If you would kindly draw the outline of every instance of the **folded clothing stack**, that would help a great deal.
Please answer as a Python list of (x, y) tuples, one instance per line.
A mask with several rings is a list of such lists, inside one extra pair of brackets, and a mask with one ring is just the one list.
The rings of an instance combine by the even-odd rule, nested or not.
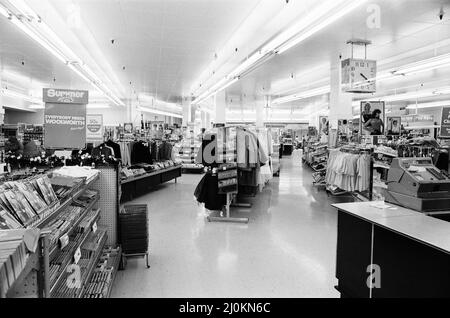
[(53, 177), (60, 176), (64, 177), (77, 178), (83, 178), (87, 181), (85, 182), (87, 183), (91, 182), (94, 178), (98, 176), (100, 172), (99, 170), (84, 166), (83, 167), (79, 166), (65, 166), (53, 171)]

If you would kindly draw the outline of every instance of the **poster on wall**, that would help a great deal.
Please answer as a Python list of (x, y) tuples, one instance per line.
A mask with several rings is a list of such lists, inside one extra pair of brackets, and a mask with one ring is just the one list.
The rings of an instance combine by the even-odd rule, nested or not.
[(450, 138), (450, 107), (443, 107), (442, 109), (441, 126), (440, 133), (440, 137), (445, 138)]
[(328, 117), (326, 116), (319, 116), (319, 134), (321, 135), (323, 134), (328, 135), (328, 130), (329, 126)]
[(101, 114), (88, 114), (86, 117), (86, 138), (88, 142), (104, 141), (103, 140), (103, 115)]
[(385, 101), (361, 101), (360, 112), (360, 128), (359, 130), (361, 135), (370, 135), (374, 136), (383, 135), (385, 128), (384, 124), (385, 108)]
[(46, 149), (81, 149), (85, 147), (86, 141), (86, 104), (68, 104), (46, 103), (44, 114), (44, 144)]
[(399, 116), (387, 117), (386, 122), (386, 135), (391, 136), (399, 136), (401, 132), (401, 117)]

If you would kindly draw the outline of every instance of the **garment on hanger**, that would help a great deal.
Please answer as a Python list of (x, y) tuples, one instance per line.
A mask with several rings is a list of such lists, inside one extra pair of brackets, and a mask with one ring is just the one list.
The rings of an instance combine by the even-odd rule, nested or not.
[(326, 183), (329, 185), (335, 186), (343, 190), (352, 192), (357, 191), (361, 192), (364, 191), (369, 190), (370, 184), (370, 155), (366, 154), (355, 154), (342, 152), (338, 149), (331, 149), (329, 152), (329, 156), (327, 164), (326, 177)]
[(92, 152), (92, 156), (97, 157), (103, 156), (107, 157), (112, 156), (112, 149), (108, 147), (107, 147), (102, 144), (94, 148)]
[(121, 152), (120, 145), (114, 142), (110, 139), (104, 144), (107, 146), (112, 148), (113, 149), (115, 158), (121, 159)]
[(149, 146), (145, 144), (141, 141), (140, 141), (133, 143), (133, 147), (131, 153), (131, 164), (142, 163), (147, 163), (151, 164), (153, 162), (152, 160)]
[(204, 203), (206, 209), (211, 210), (221, 210), (226, 203), (226, 194), (219, 194), (218, 181), (217, 175), (214, 175), (210, 173), (206, 173), (201, 180), (197, 186), (194, 193), (199, 203)]

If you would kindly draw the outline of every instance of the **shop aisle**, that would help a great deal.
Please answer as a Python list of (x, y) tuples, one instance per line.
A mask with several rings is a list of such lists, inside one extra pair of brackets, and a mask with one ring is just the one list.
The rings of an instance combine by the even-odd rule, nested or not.
[(292, 157), (283, 158), (280, 178), (274, 178), (264, 190), (250, 201), (254, 203), (251, 212), (245, 213), (250, 219), (250, 224), (210, 223), (205, 220), (205, 210), (194, 201), (193, 192), (201, 176), (197, 175), (183, 175), (177, 184), (171, 183), (161, 186), (153, 192), (132, 203), (149, 203), (150, 235), (150, 269), (146, 269), (144, 259), (133, 259), (129, 261), (126, 271), (119, 271), (113, 291), (112, 297), (337, 297), (338, 293), (332, 287), (337, 284), (334, 277), (336, 244), (336, 211), (330, 207), (330, 201), (323, 190), (319, 192), (311, 183), (311, 172), (308, 167), (303, 168), (297, 151)]

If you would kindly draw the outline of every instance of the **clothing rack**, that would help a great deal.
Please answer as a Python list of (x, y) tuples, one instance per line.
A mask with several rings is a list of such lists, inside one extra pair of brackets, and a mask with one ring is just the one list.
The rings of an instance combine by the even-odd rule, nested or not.
[[(230, 211), (232, 207), (247, 208), (251, 208), (251, 204), (247, 203), (237, 203), (238, 185), (238, 180), (237, 149), (237, 127), (219, 127), (216, 136), (217, 141), (216, 154), (216, 159), (219, 164), (217, 168), (218, 181), (219, 185), (219, 193), (226, 193), (226, 199), (224, 207), (219, 216), (208, 216), (208, 221), (213, 222), (227, 222), (248, 223), (249, 219), (248, 218), (232, 217)], [(221, 186), (221, 183), (231, 181), (230, 185)], [(231, 133), (234, 129), (234, 135)], [(232, 145), (230, 150), (229, 144)]]

